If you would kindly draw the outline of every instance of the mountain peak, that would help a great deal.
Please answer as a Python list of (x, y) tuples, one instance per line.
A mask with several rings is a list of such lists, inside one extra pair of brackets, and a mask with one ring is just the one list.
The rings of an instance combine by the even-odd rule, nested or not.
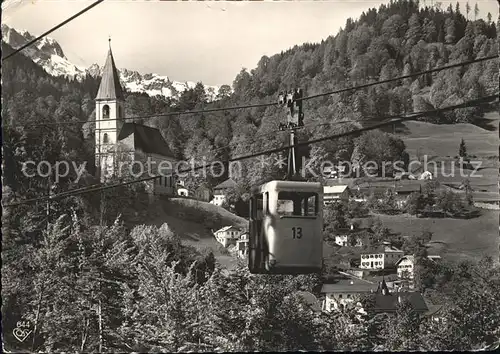
[[(2, 24), (2, 39), (11, 46), (16, 49), (24, 45), (30, 41), (36, 38), (26, 30), (17, 30), (12, 28), (5, 24)], [(67, 59), (61, 47), (57, 41), (49, 37), (45, 37), (35, 42), (31, 49), (37, 48), (41, 52), (47, 56), (56, 55), (64, 59)]]

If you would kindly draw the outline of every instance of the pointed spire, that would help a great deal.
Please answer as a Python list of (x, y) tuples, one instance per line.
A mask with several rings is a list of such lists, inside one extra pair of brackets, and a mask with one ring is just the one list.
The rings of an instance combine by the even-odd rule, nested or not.
[(102, 77), (99, 89), (95, 100), (124, 100), (123, 93), (120, 83), (118, 71), (115, 64), (110, 44), (112, 38), (109, 38), (109, 49), (107, 57), (102, 73)]
[(385, 281), (385, 277), (384, 275), (381, 283), (380, 281), (378, 285), (377, 292), (378, 294), (387, 295), (389, 295), (389, 290), (387, 285)]
[(385, 281), (385, 276), (383, 276), (383, 278), (381, 286), (382, 293), (383, 295), (387, 295), (389, 294), (389, 290), (387, 285)]

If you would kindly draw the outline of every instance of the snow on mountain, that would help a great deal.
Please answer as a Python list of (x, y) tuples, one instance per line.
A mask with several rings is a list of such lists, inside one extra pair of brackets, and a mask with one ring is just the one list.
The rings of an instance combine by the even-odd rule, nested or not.
[[(168, 97), (178, 98), (181, 92), (195, 87), (196, 83), (192, 82), (180, 83), (182, 82), (171, 81), (167, 76), (163, 76), (153, 73), (149, 73), (142, 75), (136, 71), (133, 71), (125, 69), (120, 69), (120, 79), (124, 87), (130, 91), (135, 92), (144, 92), (151, 96), (160, 95)], [(209, 100), (214, 100), (218, 92), (219, 88), (215, 86), (210, 86), (204, 85)]]
[[(61, 47), (57, 41), (49, 37), (45, 37), (33, 45), (23, 50), (23, 54), (29, 57), (51, 75), (56, 76), (74, 77), (78, 80), (89, 74), (95, 77), (101, 75), (102, 68), (97, 64), (93, 64), (87, 68), (75, 65), (67, 59)], [(141, 74), (136, 71), (124, 69), (119, 69), (120, 79), (123, 87), (127, 90), (133, 92), (143, 92), (151, 96), (161, 95), (167, 97), (178, 98), (180, 94), (187, 89), (195, 87), (196, 83), (192, 82), (183, 83), (170, 80), (167, 76), (163, 76), (153, 73)], [(2, 39), (12, 47), (16, 49), (20, 47), (36, 37), (24, 30), (17, 30), (2, 23)], [(209, 100), (215, 99), (219, 89), (217, 86), (204, 86)]]
[[(31, 46), (23, 50), (23, 54), (29, 57), (37, 64), (45, 69), (50, 75), (57, 76), (72, 76), (70, 77), (85, 75), (85, 68), (80, 67), (75, 65), (68, 60), (58, 42), (51, 38), (45, 37), (35, 43)], [(2, 39), (13, 48), (16, 49), (36, 38), (27, 31), (17, 31), (2, 23)]]

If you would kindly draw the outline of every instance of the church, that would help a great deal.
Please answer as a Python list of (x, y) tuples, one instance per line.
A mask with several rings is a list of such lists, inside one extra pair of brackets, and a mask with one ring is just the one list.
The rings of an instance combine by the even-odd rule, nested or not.
[(118, 73), (110, 46), (102, 73), (102, 77), (95, 101), (96, 105), (95, 148), (95, 162), (99, 179), (103, 182), (109, 177), (116, 176), (126, 180), (146, 178), (158, 174), (160, 167), (162, 177), (145, 182), (148, 193), (156, 195), (174, 195), (176, 182), (172, 172), (177, 161), (159, 130), (148, 126), (131, 122), (126, 122), (125, 113), (125, 100)]

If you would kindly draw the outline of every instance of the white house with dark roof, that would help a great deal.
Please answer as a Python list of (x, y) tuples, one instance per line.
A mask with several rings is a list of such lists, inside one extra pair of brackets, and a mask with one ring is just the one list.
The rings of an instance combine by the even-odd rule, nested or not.
[(324, 311), (330, 311), (341, 310), (346, 307), (351, 306), (357, 307), (359, 312), (366, 313), (359, 302), (360, 298), (364, 295), (374, 298), (374, 308), (368, 311), (375, 313), (392, 313), (396, 312), (398, 304), (404, 301), (408, 301), (417, 313), (424, 315), (428, 314), (430, 310), (425, 300), (421, 294), (417, 292), (407, 291), (390, 291), (384, 278), (379, 284), (354, 277), (346, 273), (339, 273), (337, 279), (330, 283), (323, 285), (321, 293), (325, 294), (325, 299), (323, 305)]
[(374, 250), (370, 252), (365, 252), (360, 255), (360, 269), (368, 269), (379, 270), (388, 268), (395, 265), (399, 259), (403, 257), (404, 252), (392, 246), (386, 244), (381, 247), (379, 247)]
[(414, 180), (403, 180), (396, 182), (394, 187), (396, 200), (398, 207), (404, 207), (409, 196), (414, 193), (421, 193), (422, 189), (422, 181)]
[[(119, 77), (110, 46), (105, 64), (102, 70), (102, 77), (96, 98), (95, 161), (101, 181), (105, 181), (106, 177), (116, 175), (124, 177), (134, 172), (136, 178), (145, 177), (161, 173), (162, 177), (145, 183), (148, 192), (153, 194), (170, 195), (175, 195), (175, 181), (172, 175), (176, 160), (168, 145), (158, 129), (139, 124), (125, 122), (124, 96)], [(139, 163), (134, 164), (135, 160), (142, 163), (142, 169)]]
[[(406, 255), (401, 258), (395, 263), (397, 270), (398, 278), (406, 280), (414, 280), (415, 258), (413, 255)], [(437, 255), (428, 255), (427, 257), (429, 260), (436, 261), (441, 259), (441, 257)]]
[(226, 197), (228, 193), (228, 191), (233, 189), (237, 187), (237, 185), (235, 181), (231, 179), (228, 179), (216, 186), (213, 190), (213, 199), (209, 202), (215, 205), (220, 206), (226, 201)]
[(223, 245), (224, 247), (228, 247), (230, 245), (236, 245), (237, 241), (240, 240), (240, 235), (241, 237), (242, 230), (236, 227), (232, 226), (226, 226), (214, 232), (214, 235), (217, 241)]
[(248, 256), (249, 250), (249, 232), (245, 232), (240, 235), (240, 239), (236, 241), (236, 245), (238, 257), (241, 258), (245, 258)]
[(359, 305), (357, 304), (363, 294), (367, 294), (375, 292), (377, 288), (377, 284), (358, 278), (346, 273), (340, 272), (335, 277), (335, 278), (322, 286), (321, 293), (325, 295), (325, 297), (322, 308), (327, 311), (341, 310), (346, 307)]
[(358, 235), (356, 230), (354, 224), (351, 224), (349, 228), (340, 228), (336, 230), (335, 241), (336, 244), (343, 247), (363, 247), (363, 241), (362, 237)]
[(325, 185), (323, 188), (324, 195), (323, 200), (324, 198), (324, 204), (328, 204), (330, 203), (342, 201), (346, 202), (349, 201), (349, 198), (351, 195), (349, 187), (346, 185), (330, 185), (332, 186)]

